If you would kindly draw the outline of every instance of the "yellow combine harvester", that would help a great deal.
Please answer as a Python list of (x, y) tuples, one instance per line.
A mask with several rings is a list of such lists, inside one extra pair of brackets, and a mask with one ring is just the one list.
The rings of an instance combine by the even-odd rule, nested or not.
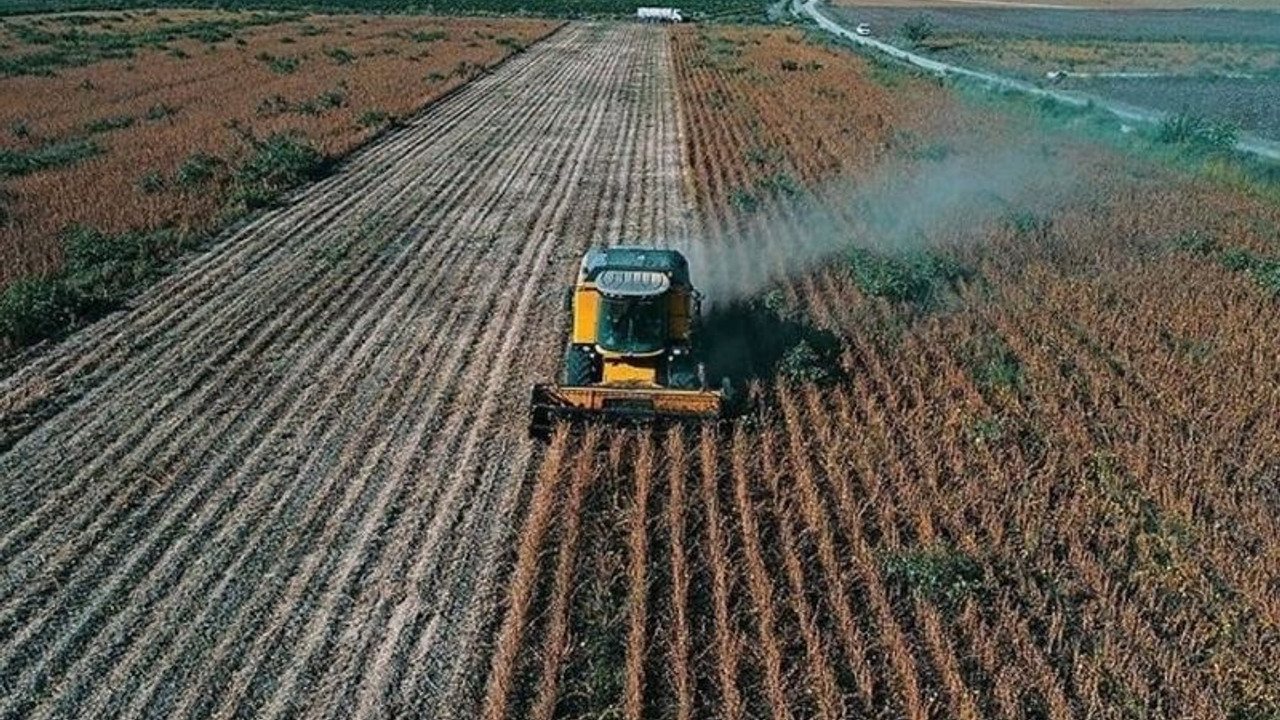
[(729, 392), (727, 380), (719, 390), (708, 390), (704, 368), (695, 346), (701, 296), (691, 285), (686, 257), (674, 250), (632, 246), (619, 246), (587, 251), (566, 308), (571, 310), (571, 338), (566, 351), (562, 384), (536, 384), (532, 392), (530, 433), (544, 438), (557, 420), (608, 418), (627, 420), (679, 419), (715, 419), (725, 415)]

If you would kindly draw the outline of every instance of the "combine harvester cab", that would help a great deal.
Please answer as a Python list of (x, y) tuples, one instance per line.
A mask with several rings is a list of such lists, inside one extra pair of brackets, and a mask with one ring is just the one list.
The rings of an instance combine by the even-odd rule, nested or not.
[(530, 435), (544, 439), (558, 420), (608, 420), (630, 422), (701, 421), (725, 417), (732, 395), (726, 379), (718, 390), (708, 388), (705, 370), (696, 344), (701, 295), (691, 286), (687, 260), (678, 251), (647, 247), (621, 246), (590, 250), (583, 259), (567, 304), (571, 314), (571, 335), (565, 355), (562, 384), (545, 383), (534, 385), (531, 401)]

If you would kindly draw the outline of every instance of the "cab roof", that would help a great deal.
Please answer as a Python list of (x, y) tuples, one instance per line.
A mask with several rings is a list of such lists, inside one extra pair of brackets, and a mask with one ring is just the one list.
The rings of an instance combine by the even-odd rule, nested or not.
[(583, 258), (581, 271), (582, 279), (589, 282), (596, 282), (601, 274), (607, 271), (642, 271), (659, 273), (669, 278), (671, 286), (689, 285), (689, 274), (687, 261), (681, 253), (671, 249), (631, 245), (620, 245), (604, 248), (591, 248)]

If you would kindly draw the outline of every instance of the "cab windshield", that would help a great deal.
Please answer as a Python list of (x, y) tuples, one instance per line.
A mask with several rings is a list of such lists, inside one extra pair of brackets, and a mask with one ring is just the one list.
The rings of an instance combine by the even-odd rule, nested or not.
[(613, 297), (602, 295), (597, 331), (597, 343), (605, 351), (625, 353), (647, 353), (661, 351), (665, 345), (666, 327), (665, 296), (645, 297)]

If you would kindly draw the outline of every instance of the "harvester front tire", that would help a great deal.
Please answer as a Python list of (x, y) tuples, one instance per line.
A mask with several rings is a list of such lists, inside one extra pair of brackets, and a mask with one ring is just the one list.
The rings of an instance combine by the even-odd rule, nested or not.
[(592, 384), (594, 379), (594, 364), (592, 356), (578, 346), (571, 346), (566, 353), (564, 368), (564, 381), (567, 386), (584, 386)]

